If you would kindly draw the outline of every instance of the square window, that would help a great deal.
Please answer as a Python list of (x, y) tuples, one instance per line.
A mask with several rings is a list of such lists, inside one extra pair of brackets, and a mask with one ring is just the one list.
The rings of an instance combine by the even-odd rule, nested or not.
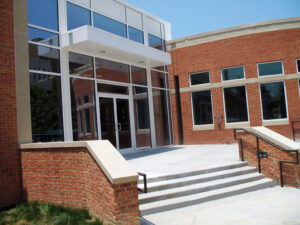
[(209, 72), (199, 72), (201, 73), (190, 74), (190, 85), (192, 85), (190, 86), (203, 84), (210, 83), (210, 76)]
[(69, 71), (70, 75), (86, 77), (93, 78), (94, 74), (93, 67), (93, 58), (89, 56), (79, 54), (75, 53), (69, 52)]
[(193, 121), (194, 125), (202, 125), (213, 124), (213, 119), (212, 104), (211, 91), (209, 90), (205, 90), (207, 91), (202, 91), (192, 92), (192, 103), (193, 117)]
[(259, 76), (263, 76), (278, 75), (282, 75), (283, 73), (283, 64), (280, 60), (280, 62), (276, 62), (260, 63), (258, 65), (258, 72)]
[(90, 10), (86, 9), (71, 3), (67, 2), (67, 26), (68, 30), (70, 30), (86, 25), (91, 25), (91, 17)]
[(244, 67), (242, 66), (238, 66), (240, 67), (235, 67), (222, 69), (222, 80), (225, 81), (231, 80), (242, 79), (245, 77), (244, 71)]

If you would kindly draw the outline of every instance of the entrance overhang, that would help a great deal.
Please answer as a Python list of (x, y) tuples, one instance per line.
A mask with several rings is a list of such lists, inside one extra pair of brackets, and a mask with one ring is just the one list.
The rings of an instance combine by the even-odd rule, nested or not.
[(171, 64), (171, 57), (169, 53), (153, 48), (119, 36), (90, 26), (85, 26), (72, 30), (62, 36), (62, 48), (79, 53), (97, 56), (101, 58), (105, 58), (113, 60), (117, 60), (129, 64), (154, 67)]

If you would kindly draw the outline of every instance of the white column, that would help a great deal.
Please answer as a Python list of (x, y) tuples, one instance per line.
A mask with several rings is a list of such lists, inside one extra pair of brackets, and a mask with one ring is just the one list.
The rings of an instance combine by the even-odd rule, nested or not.
[(151, 76), (151, 71), (149, 67), (147, 67), (147, 77), (148, 89), (148, 93), (149, 111), (150, 117), (151, 135), (151, 140), (152, 148), (155, 148), (156, 146), (156, 141), (155, 124), (154, 112), (153, 103), (152, 85)]

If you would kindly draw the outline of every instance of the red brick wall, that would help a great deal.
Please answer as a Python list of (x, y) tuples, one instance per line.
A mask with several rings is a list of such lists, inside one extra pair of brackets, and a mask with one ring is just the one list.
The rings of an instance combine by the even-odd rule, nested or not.
[(0, 208), (8, 206), (15, 203), (20, 200), (21, 196), (20, 164), (18, 146), (17, 120), (16, 107), (16, 94), (14, 48), (14, 25), (13, 4), (13, 0), (0, 0), (0, 28), (1, 32), (0, 39), (0, 114), (0, 188)]
[(48, 202), (65, 205), (70, 207), (85, 208), (104, 222), (104, 224), (139, 224), (138, 194), (136, 182), (112, 185), (106, 177), (101, 169), (91, 156), (86, 148), (64, 148), (62, 149), (36, 149), (22, 150), (23, 191), (24, 195), (28, 201), (35, 201)]
[[(261, 172), (266, 176), (271, 179), (276, 180), (280, 183), (280, 169), (279, 162), (282, 161), (292, 162), (296, 162), (296, 154), (294, 153), (285, 152), (281, 151), (267, 143), (261, 140), (259, 142), (260, 151), (267, 152), (268, 156), (267, 158), (261, 158)], [(243, 146), (244, 158), (250, 165), (258, 167), (257, 148), (257, 143), (256, 139), (253, 135), (246, 133), (238, 133), (238, 138), (242, 138)], [(287, 164), (283, 164), (283, 181), (285, 185), (296, 187), (300, 187), (300, 165)], [(241, 158), (241, 149), (239, 145), (240, 153), (240, 160)], [(300, 159), (300, 153), (298, 153), (299, 157)]]
[[(245, 69), (245, 74), (246, 78), (257, 78), (257, 63), (282, 60), (285, 74), (296, 74), (296, 59), (300, 57), (300, 29), (289, 29), (248, 35), (219, 40), (187, 47), (175, 49), (170, 52), (172, 56), (172, 65), (169, 67), (171, 88), (174, 89), (174, 76), (179, 75), (180, 88), (189, 87), (189, 74), (204, 71), (210, 71), (210, 75), (211, 83), (221, 83), (221, 69), (231, 67), (244, 65)], [(214, 120), (214, 130), (210, 131), (193, 131), (192, 113), (191, 104), (191, 92), (181, 92), (181, 99), (184, 139), (184, 144), (215, 143), (220, 143), (233, 142), (233, 133), (232, 129), (225, 129), (225, 119)], [(259, 91), (259, 83), (246, 84), (247, 91), (250, 126), (262, 126), (262, 121)], [(300, 104), (298, 83), (298, 79), (291, 79), (285, 81), (288, 106), (288, 111), (289, 121), (300, 119)], [(222, 88), (212, 88), (213, 111), (215, 116), (224, 115)], [(175, 143), (179, 144), (179, 137), (175, 94), (172, 94), (172, 105), (174, 125)], [(278, 132), (288, 137), (292, 137), (292, 133), (291, 124), (283, 126), (270, 126), (269, 128)], [(221, 126), (216, 125), (220, 120)]]

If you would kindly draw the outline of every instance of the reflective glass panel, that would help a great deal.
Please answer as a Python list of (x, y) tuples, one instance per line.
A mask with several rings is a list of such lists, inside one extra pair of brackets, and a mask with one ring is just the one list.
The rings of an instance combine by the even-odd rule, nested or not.
[(91, 19), (90, 10), (86, 9), (71, 3), (67, 2), (67, 24), (68, 30), (70, 30), (86, 25), (91, 25)]
[(40, 46), (33, 44), (29, 44), (29, 69), (32, 70), (38, 70), (43, 71), (60, 73), (60, 59), (59, 50), (57, 49)]
[(225, 111), (226, 115), (226, 121), (227, 123), (236, 122), (243, 122), (248, 121), (248, 114), (247, 105), (246, 94), (246, 90), (245, 86), (239, 86), (241, 87), (236, 87), (224, 88)]
[(209, 72), (200, 72), (202, 73), (191, 74), (190, 77), (190, 84), (192, 85), (196, 85), (210, 83), (210, 81)]
[(127, 30), (126, 25), (122, 23), (94, 12), (93, 15), (93, 19), (94, 27), (101, 29), (106, 31), (123, 37), (127, 37)]
[(34, 25), (58, 31), (58, 13), (57, 0), (28, 0), (27, 5), (28, 11), (27, 16), (28, 14), (28, 23)]
[(144, 38), (143, 33), (142, 31), (137, 29), (130, 26), (128, 26), (129, 38), (131, 40), (135, 41), (139, 43), (144, 44)]
[(261, 95), (262, 101), (263, 119), (265, 120), (278, 119), (283, 119), (287, 118), (286, 102), (284, 86), (284, 82), (275, 82), (273, 83), (266, 83), (260, 84)]
[(192, 105), (193, 109), (194, 125), (200, 125), (211, 124), (213, 123), (212, 104), (211, 95), (211, 91), (209, 90), (204, 91), (192, 92)]
[(99, 83), (98, 82), (97, 87), (98, 92), (109, 93), (118, 94), (122, 94), (126, 95), (130, 94), (128, 92), (128, 87), (116, 85), (105, 84)]
[(259, 76), (263, 76), (274, 75), (283, 74), (283, 67), (282, 62), (272, 62), (268, 63), (258, 64), (258, 66)]
[(143, 85), (147, 85), (147, 80), (146, 69), (138, 67), (132, 66), (131, 67), (131, 75), (132, 83), (135, 84)]
[(53, 33), (49, 32), (34, 28), (30, 27), (28, 27), (28, 40), (31, 41), (44, 44), (50, 45), (59, 46), (59, 39), (58, 34)]
[(75, 53), (69, 52), (69, 71), (70, 75), (75, 75), (84, 77), (88, 77), (93, 78), (93, 58), (89, 56), (79, 54)]
[(119, 145), (119, 149), (131, 148), (132, 147), (131, 140), (131, 131), (130, 126), (131, 126), (130, 122), (129, 109), (129, 100), (127, 99), (118, 99), (117, 97), (116, 101), (117, 125), (118, 131)]
[(30, 98), (31, 114), (32, 134), (33, 142), (39, 142), (64, 141), (63, 123), (62, 114), (61, 89), (61, 80), (59, 76), (53, 76), (42, 74), (34, 73), (30, 73)]
[(111, 144), (117, 148), (116, 137), (116, 127), (115, 122), (114, 107), (114, 103), (113, 98), (101, 98), (103, 97), (99, 98), (100, 111), (101, 125), (101, 132), (102, 140), (109, 140)]
[(71, 103), (72, 115), (73, 139), (74, 141), (81, 140), (94, 140), (98, 139), (97, 130), (97, 126), (95, 106), (94, 81), (91, 80), (70, 78)]
[(129, 66), (125, 64), (115, 62), (98, 58), (97, 57), (95, 61), (96, 63), (96, 78), (99, 79), (114, 81), (121, 82), (129, 83), (130, 79), (129, 74)]
[(236, 67), (230, 68), (222, 69), (222, 77), (223, 81), (230, 80), (240, 79), (244, 78), (244, 67), (242, 66), (238, 67)]
[(163, 73), (155, 71), (151, 71), (151, 74), (152, 86), (155, 87), (165, 88), (166, 87), (165, 80), (165, 73)]
[(148, 40), (149, 46), (160, 50), (163, 50), (162, 39), (157, 37), (150, 34), (148, 34)]

